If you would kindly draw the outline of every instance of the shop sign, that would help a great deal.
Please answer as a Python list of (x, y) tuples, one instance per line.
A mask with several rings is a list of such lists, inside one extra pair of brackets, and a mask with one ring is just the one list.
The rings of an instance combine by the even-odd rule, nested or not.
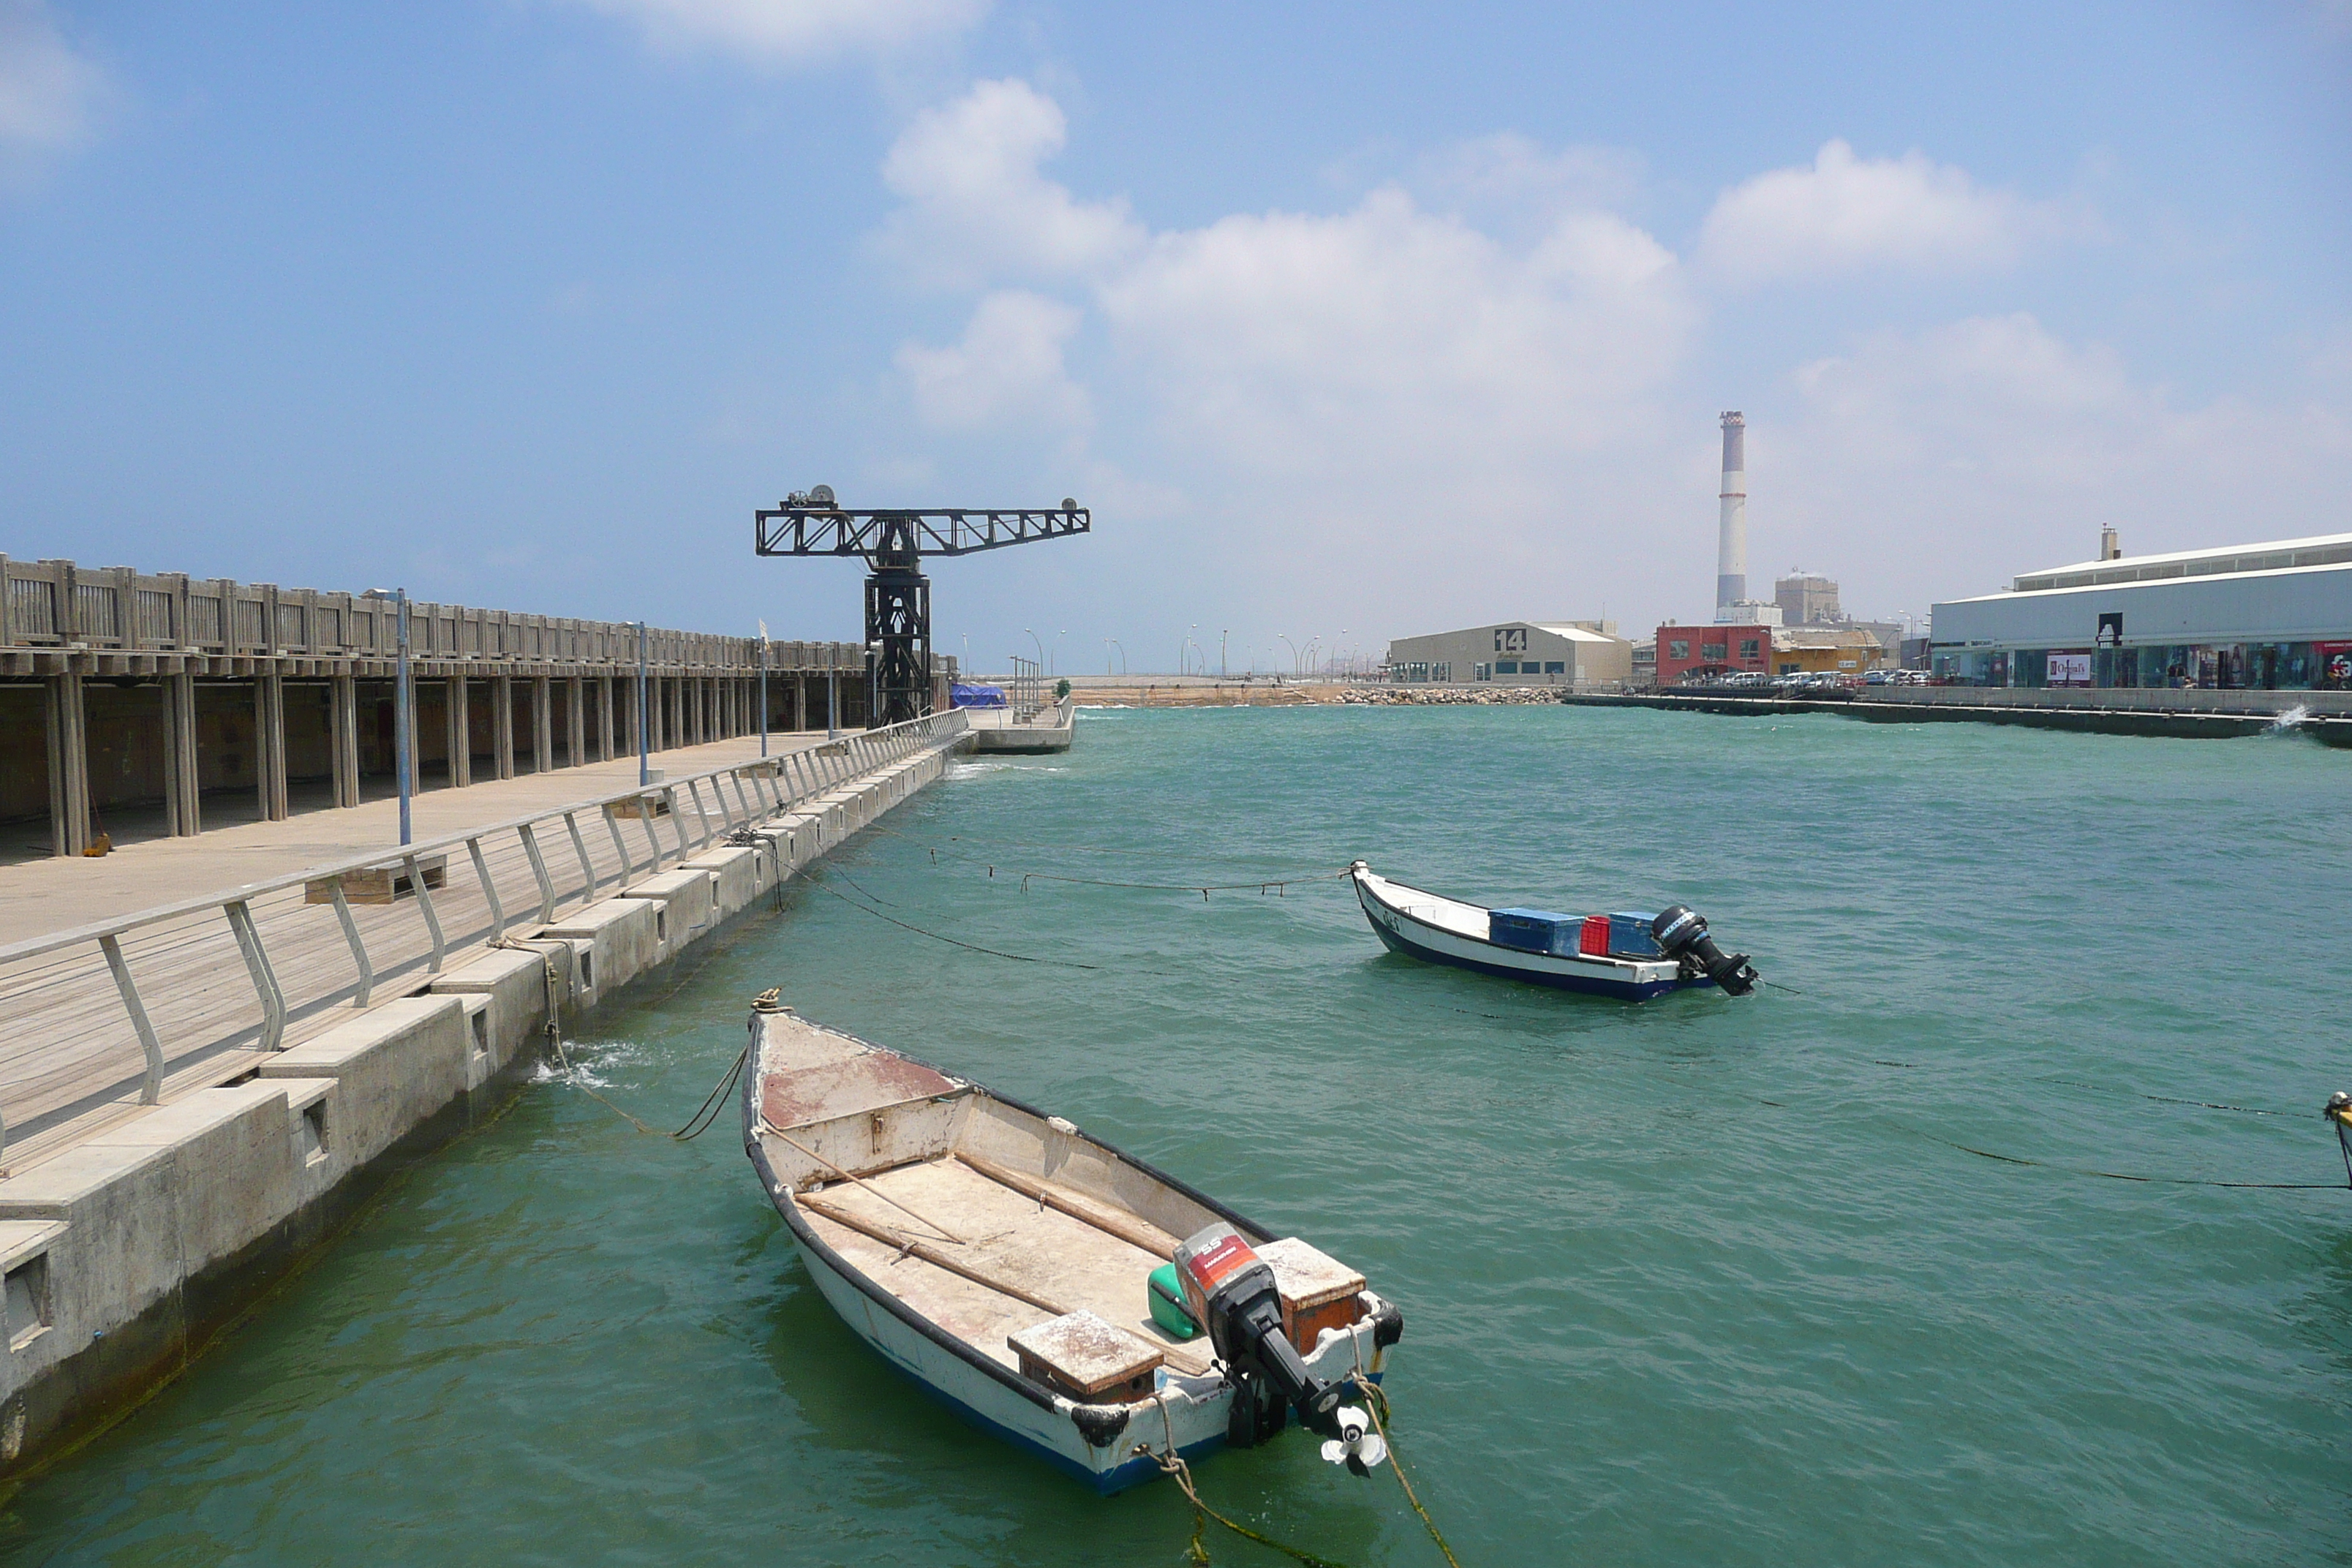
[(2352, 687), (2352, 642), (2318, 642), (2314, 645), (2315, 652), (2320, 663), (2323, 678), (2330, 687)]
[(2122, 642), (2124, 616), (2122, 612), (2106, 612), (2098, 614), (2095, 643), (2098, 647), (2118, 647)]
[(2089, 686), (2093, 679), (2093, 656), (2088, 653), (2053, 653), (2047, 656), (2047, 681), (2053, 686), (2079, 685)]

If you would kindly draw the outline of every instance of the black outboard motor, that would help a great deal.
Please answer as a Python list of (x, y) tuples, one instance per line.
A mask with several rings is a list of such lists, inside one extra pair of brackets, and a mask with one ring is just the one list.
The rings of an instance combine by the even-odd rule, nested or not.
[(1343, 1438), (1342, 1384), (1325, 1382), (1309, 1371), (1284, 1331), (1277, 1284), (1272, 1269), (1231, 1225), (1220, 1223), (1206, 1227), (1177, 1247), (1173, 1258), (1191, 1315), (1206, 1328), (1214, 1352), (1225, 1364), (1236, 1389), (1229, 1438), (1236, 1447), (1247, 1447), (1282, 1428), (1286, 1407), (1295, 1408), (1303, 1426), (1331, 1438)]
[(1652, 923), (1653, 936), (1665, 954), (1681, 962), (1686, 972), (1704, 973), (1729, 995), (1743, 995), (1750, 993), (1760, 979), (1745, 953), (1725, 954), (1712, 939), (1706, 920), (1686, 906), (1675, 904), (1657, 913)]

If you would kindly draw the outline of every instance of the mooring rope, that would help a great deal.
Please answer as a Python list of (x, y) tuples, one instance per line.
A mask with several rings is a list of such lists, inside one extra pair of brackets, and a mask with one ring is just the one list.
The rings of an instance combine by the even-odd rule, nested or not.
[(1075, 961), (1052, 959), (1007, 952), (961, 941), (897, 919), (869, 906), (856, 902), (828, 885), (824, 875), (812, 874), (804, 879), (808, 883), (854, 909), (907, 931), (950, 945), (1014, 962), (1098, 972), (1106, 967)]
[(1181, 1488), (1193, 1510), (1192, 1531), (1188, 1550), (1190, 1561), (1199, 1568), (1208, 1568), (1211, 1559), (1203, 1541), (1204, 1519), (1213, 1520), (1229, 1531), (1256, 1542), (1312, 1568), (1347, 1568), (1342, 1563), (1288, 1545), (1231, 1520), (1209, 1507), (1202, 1498), (1188, 1464), (1177, 1450), (1167, 1402), (1159, 1401), (1169, 1444), (1164, 1453), (1152, 1448), (1148, 1443), (1136, 1445), (1133, 1454), (1150, 1458)]
[(1387, 1423), (1389, 1413), (1387, 1395), (1379, 1384), (1372, 1383), (1360, 1369), (1349, 1373), (1349, 1381), (1365, 1394), (1367, 1407), (1387, 1451), (1387, 1463), (1399, 1480), (1411, 1504), (1451, 1568), (1460, 1568), (1459, 1562), (1413, 1489)]
[(1318, 868), (1280, 877), (1224, 883), (1156, 883), (1096, 879), (1001, 866), (982, 858), (932, 845), (900, 833), (892, 834), (928, 850), (935, 863), (940, 855), (963, 863), (982, 866), (990, 879), (994, 879), (1001, 868), (1008, 878), (1018, 877), (1024, 892), (1031, 880), (1135, 890), (1200, 892), (1205, 900), (1213, 891), (1276, 890), (1278, 896), (1287, 886), (1345, 879), (1350, 868)]
[(2347, 1181), (2343, 1183), (2292, 1183), (2238, 1181), (2116, 1172), (2088, 1167), (2075, 1166), (2011, 1155), (1971, 1146), (1916, 1129), (1906, 1128), (1916, 1135), (1978, 1157), (2006, 1164), (2050, 1170), (2078, 1176), (2139, 1184), (2237, 1190), (2297, 1191), (2331, 1191), (2352, 1187), (2352, 1148), (2347, 1148)]

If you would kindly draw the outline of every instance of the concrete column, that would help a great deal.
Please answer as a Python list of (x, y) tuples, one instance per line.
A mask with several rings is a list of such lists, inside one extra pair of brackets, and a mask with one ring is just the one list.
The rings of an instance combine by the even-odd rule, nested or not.
[(464, 787), (471, 784), (470, 751), (470, 725), (468, 709), (468, 684), (460, 675), (447, 680), (446, 725), (448, 734), (449, 782), (452, 787)]
[(338, 807), (353, 807), (359, 805), (361, 794), (356, 678), (347, 674), (331, 678), (331, 733), (335, 803)]
[(615, 753), (614, 680), (610, 675), (599, 677), (597, 681), (598, 732), (600, 745), (596, 760), (610, 762)]
[(88, 763), (87, 715), (81, 675), (69, 673), (52, 678), (44, 684), (53, 851), (59, 856), (77, 856), (89, 847), (92, 834)]
[(675, 700), (675, 682), (660, 677), (651, 677), (649, 680), (648, 720), (651, 737), (650, 749), (656, 752), (667, 749), (670, 734), (674, 731), (673, 707)]
[(493, 710), (494, 751), (497, 779), (504, 780), (515, 777), (512, 687), (512, 678), (502, 675), (494, 679), (492, 689)]
[(575, 677), (566, 680), (567, 715), (567, 765), (575, 768), (584, 765), (588, 759), (588, 749), (585, 730), (586, 703), (584, 679)]
[(283, 676), (273, 670), (257, 676), (255, 682), (256, 721), (257, 804), (264, 820), (283, 821), (289, 816)]
[(542, 773), (552, 770), (554, 763), (551, 721), (552, 682), (549, 677), (536, 677), (532, 684), (532, 740), (535, 772)]
[(807, 692), (804, 676), (796, 673), (793, 678), (793, 729), (796, 732), (805, 731), (808, 727), (806, 720), (807, 705)]
[(166, 731), (166, 793), (169, 830), (173, 836), (191, 837), (201, 832), (200, 780), (197, 752), (194, 676), (185, 673), (167, 675), (162, 679)]

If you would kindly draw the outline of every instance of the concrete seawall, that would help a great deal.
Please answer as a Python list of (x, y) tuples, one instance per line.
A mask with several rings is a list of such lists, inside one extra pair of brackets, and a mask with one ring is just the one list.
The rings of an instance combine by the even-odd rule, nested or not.
[(1637, 707), (1738, 717), (1822, 712), (1878, 723), (1978, 722), (2086, 732), (2182, 738), (2234, 738), (2265, 733), (2280, 726), (2284, 716), (2301, 708), (2295, 728), (2330, 747), (2352, 747), (2352, 717), (2345, 694), (2287, 691), (2046, 690), (1958, 688), (1893, 688), (1803, 697), (1741, 693), (1735, 690), (1562, 695), (1559, 701), (1581, 706)]
[(807, 797), (584, 907), (513, 931), (384, 996), (336, 1026), (265, 1058), (243, 1079), (150, 1107), (0, 1181), (0, 1274), (5, 1274), (5, 1362), (0, 1363), (0, 1476), (38, 1460), (108, 1422), (178, 1370), (401, 1167), (498, 1107), (529, 1068), (552, 1022), (609, 1001), (735, 921), (769, 909), (782, 883), (937, 778), (966, 738), (951, 734)]

